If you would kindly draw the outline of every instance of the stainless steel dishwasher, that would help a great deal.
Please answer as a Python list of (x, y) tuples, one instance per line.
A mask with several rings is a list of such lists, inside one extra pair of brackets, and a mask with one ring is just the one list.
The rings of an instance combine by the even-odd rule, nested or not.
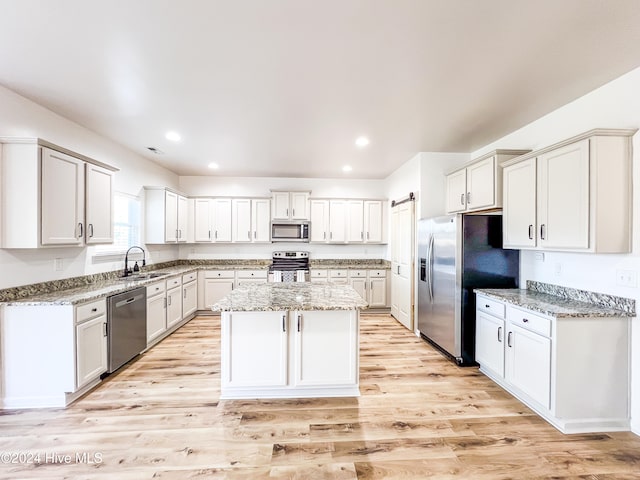
[(141, 287), (126, 292), (108, 297), (108, 322), (108, 373), (113, 372), (140, 353), (146, 348), (146, 287)]

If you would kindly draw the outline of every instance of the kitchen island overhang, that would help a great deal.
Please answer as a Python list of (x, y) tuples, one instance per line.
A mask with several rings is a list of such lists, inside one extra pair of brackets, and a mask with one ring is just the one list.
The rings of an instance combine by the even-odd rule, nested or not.
[(359, 396), (359, 311), (367, 307), (367, 303), (351, 286), (326, 283), (276, 283), (254, 284), (248, 283), (239, 287), (211, 307), (213, 311), (221, 313), (221, 399), (282, 398), (333, 397)]

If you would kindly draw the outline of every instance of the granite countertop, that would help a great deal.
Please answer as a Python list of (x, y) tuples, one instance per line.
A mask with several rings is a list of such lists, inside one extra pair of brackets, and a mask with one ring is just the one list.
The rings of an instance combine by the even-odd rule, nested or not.
[(213, 311), (278, 311), (301, 310), (350, 310), (367, 308), (368, 304), (351, 286), (328, 283), (319, 284), (308, 282), (300, 283), (299, 282), (284, 283), (246, 284), (238, 287), (211, 307)]
[(310, 269), (383, 269), (388, 270), (391, 268), (391, 264), (388, 260), (372, 259), (310, 259)]
[(626, 317), (635, 316), (635, 304), (632, 312), (623, 305), (615, 300), (620, 297), (604, 296), (614, 300), (604, 303), (593, 303), (586, 301), (534, 290), (530, 289), (483, 289), (474, 289), (475, 292), (506, 303), (557, 318), (609, 317)]

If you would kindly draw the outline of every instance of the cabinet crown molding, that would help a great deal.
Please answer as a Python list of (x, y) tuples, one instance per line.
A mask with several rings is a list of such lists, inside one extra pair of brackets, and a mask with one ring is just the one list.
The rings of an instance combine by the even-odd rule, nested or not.
[(113, 172), (120, 171), (117, 167), (112, 166), (71, 150), (52, 143), (37, 137), (0, 137), (0, 144), (23, 144), (28, 145), (30, 144), (48, 148), (56, 151), (79, 159), (87, 163), (92, 164)]
[(633, 136), (638, 130), (637, 128), (627, 129), (616, 129), (596, 128), (585, 132), (548, 146), (541, 149), (530, 151), (518, 157), (504, 161), (499, 165), (503, 168), (538, 156), (548, 152), (585, 139), (598, 136), (606, 136), (629, 137)]
[(490, 157), (500, 155), (521, 155), (529, 153), (532, 150), (510, 149), (497, 149), (489, 152), (479, 157), (473, 159), (457, 167), (451, 169), (445, 172), (445, 176), (463, 169), (467, 167), (483, 160)]

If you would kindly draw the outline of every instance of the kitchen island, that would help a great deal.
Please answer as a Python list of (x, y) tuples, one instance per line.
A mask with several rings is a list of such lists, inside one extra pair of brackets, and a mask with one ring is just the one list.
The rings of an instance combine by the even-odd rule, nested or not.
[(221, 312), (221, 399), (329, 397), (359, 396), (359, 311), (368, 305), (353, 288), (347, 285), (304, 283), (243, 284), (212, 306), (212, 311)]

